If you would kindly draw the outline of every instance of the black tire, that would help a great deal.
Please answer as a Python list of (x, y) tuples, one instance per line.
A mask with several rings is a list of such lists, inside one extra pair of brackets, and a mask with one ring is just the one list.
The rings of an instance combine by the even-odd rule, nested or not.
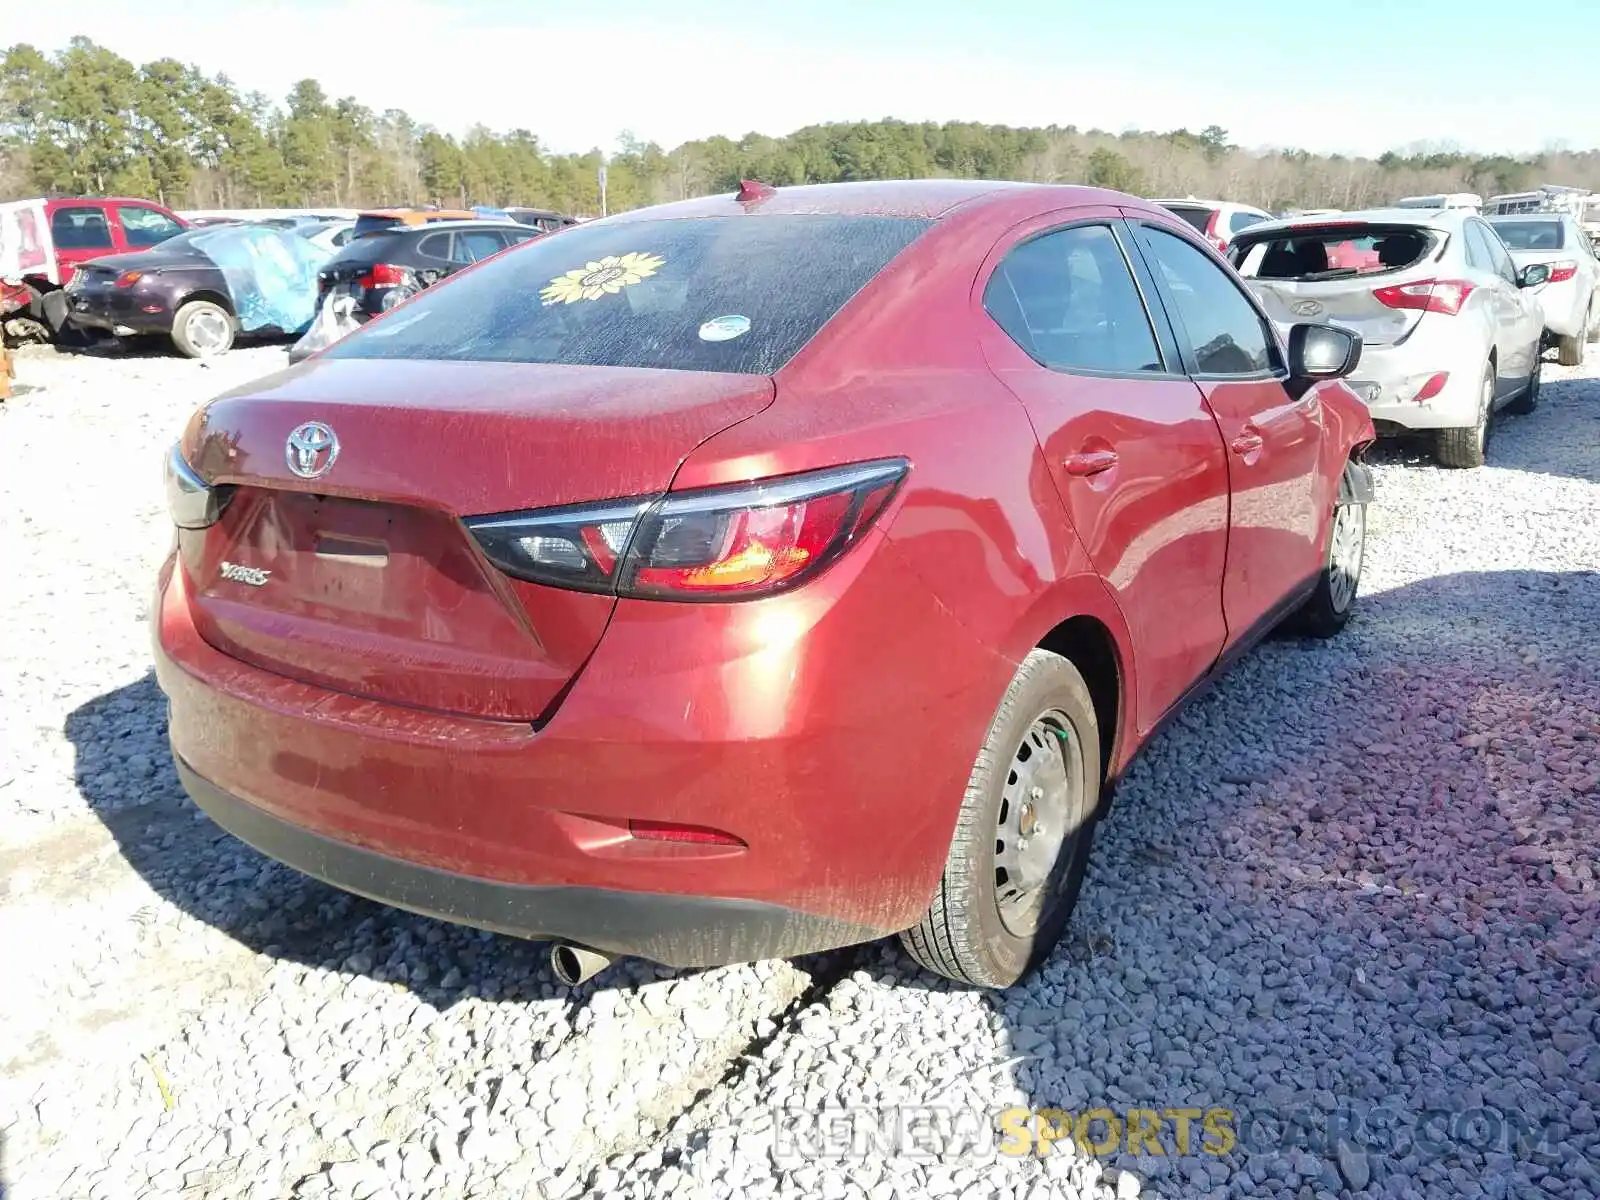
[(1536, 355), (1533, 373), (1525, 389), (1506, 405), (1506, 411), (1515, 414), (1527, 414), (1533, 412), (1537, 407), (1542, 386), (1542, 358)]
[(232, 347), (236, 332), (232, 317), (221, 306), (209, 301), (193, 300), (183, 304), (175, 314), (171, 336), (174, 344), (181, 353), (190, 358), (199, 359), (220, 355)]
[(1587, 341), (1586, 337), (1582, 333), (1572, 336), (1560, 336), (1557, 341), (1558, 357), (1558, 363), (1563, 366), (1581, 366), (1584, 360)]
[(1585, 334), (1587, 342), (1592, 343), (1600, 341), (1600, 311), (1597, 311), (1597, 303), (1596, 298), (1592, 297)]
[(1493, 420), (1493, 391), (1496, 381), (1496, 366), (1491, 362), (1486, 366), (1483, 387), (1487, 389), (1487, 403), (1480, 398), (1480, 411), (1477, 423), (1472, 426), (1442, 429), (1437, 432), (1436, 454), (1442, 466), (1458, 469), (1480, 468), (1486, 460), (1486, 453)]
[[(1333, 637), (1345, 627), (1356, 604), (1364, 555), (1366, 524), (1366, 504), (1355, 500), (1350, 478), (1351, 470), (1348, 466), (1341, 480), (1338, 498), (1333, 511), (1324, 565), (1315, 590), (1289, 622), (1292, 630), (1307, 636), (1324, 639)], [(1348, 546), (1340, 539), (1348, 527), (1341, 522), (1353, 523), (1355, 542), (1353, 570)]]
[[(1037, 967), (1058, 941), (1074, 908), (1089, 855), (1101, 787), (1101, 744), (1095, 710), (1088, 687), (1074, 665), (1062, 656), (1036, 649), (1023, 661), (999, 706), (971, 773), (942, 877), (928, 911), (918, 925), (900, 935), (909, 955), (928, 970), (962, 983), (989, 988), (1009, 988)], [(1005, 789), (1016, 786), (1026, 738), (1031, 763), (1033, 739), (1041, 727), (1054, 733), (1065, 780), (1061, 808), (1062, 841), (1038, 893), (1038, 910), (1030, 930), (1013, 915), (1014, 929), (1003, 914), (998, 864), (1002, 817), (1013, 813)]]

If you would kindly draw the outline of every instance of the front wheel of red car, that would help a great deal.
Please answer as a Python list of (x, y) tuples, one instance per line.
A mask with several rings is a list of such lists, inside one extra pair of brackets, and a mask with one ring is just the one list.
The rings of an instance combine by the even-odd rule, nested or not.
[(1000, 989), (1014, 984), (1044, 960), (1061, 935), (1075, 903), (1089, 854), (1101, 780), (1100, 739), (1093, 701), (1081, 675), (1067, 658), (1036, 649), (1022, 663), (999, 706), (968, 782), (942, 879), (924, 919), (900, 937), (909, 954), (927, 969), (962, 983)]

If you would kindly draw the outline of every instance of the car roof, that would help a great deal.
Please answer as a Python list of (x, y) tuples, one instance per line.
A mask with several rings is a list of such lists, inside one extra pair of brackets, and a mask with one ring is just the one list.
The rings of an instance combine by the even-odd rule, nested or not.
[(1046, 204), (1061, 208), (1098, 204), (1151, 209), (1150, 203), (1129, 195), (1086, 186), (990, 180), (928, 179), (920, 180), (866, 181), (777, 187), (755, 199), (741, 203), (733, 192), (631, 210), (589, 222), (584, 225), (616, 224), (643, 221), (746, 215), (753, 216), (831, 215), (846, 216), (876, 216), (940, 220), (959, 209), (964, 213), (986, 205), (1033, 200), (1041, 212)]
[(1374, 224), (1408, 225), (1425, 228), (1456, 229), (1472, 214), (1456, 209), (1426, 209), (1397, 207), (1346, 211), (1328, 215), (1281, 218), (1255, 224), (1236, 235), (1236, 240), (1247, 238), (1255, 240), (1265, 233), (1301, 228), (1336, 228), (1343, 225)]
[(529, 227), (513, 220), (481, 218), (457, 219), (453, 218), (423, 224), (394, 226), (380, 230), (374, 230), (370, 236), (381, 233), (388, 234), (414, 233), (419, 234), (453, 230), (457, 229), (480, 230), (490, 229), (526, 232)]
[(1485, 219), (1495, 223), (1503, 222), (1510, 223), (1532, 221), (1571, 220), (1575, 219), (1571, 213), (1559, 211), (1534, 211), (1529, 212), (1498, 214), (1486, 214)]

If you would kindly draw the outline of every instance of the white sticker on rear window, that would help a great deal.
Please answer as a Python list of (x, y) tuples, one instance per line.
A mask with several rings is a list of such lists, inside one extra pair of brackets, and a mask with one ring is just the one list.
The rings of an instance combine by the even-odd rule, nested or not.
[(640, 252), (630, 252), (622, 255), (610, 255), (588, 262), (553, 279), (540, 293), (545, 306), (561, 303), (571, 304), (581, 300), (595, 300), (607, 295), (614, 294), (655, 274), (666, 261), (658, 256)]
[(717, 317), (707, 321), (700, 326), (698, 334), (701, 340), (709, 342), (719, 342), (733, 340), (750, 331), (751, 323), (747, 316), (731, 314)]

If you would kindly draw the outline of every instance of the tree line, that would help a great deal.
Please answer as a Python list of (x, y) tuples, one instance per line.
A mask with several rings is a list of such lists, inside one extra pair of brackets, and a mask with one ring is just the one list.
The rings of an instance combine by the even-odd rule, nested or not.
[(1373, 159), (1291, 149), (1259, 151), (1232, 145), (1224, 129), (1113, 133), (1064, 125), (1028, 128), (953, 122), (940, 124), (879, 120), (809, 126), (785, 136), (710, 137), (667, 150), (623, 132), (612, 152), (552, 153), (530, 129), (495, 131), (481, 125), (457, 137), (418, 122), (400, 109), (375, 112), (351, 96), (333, 100), (316, 80), (300, 81), (282, 102), (170, 58), (138, 65), (80, 36), (53, 54), (22, 43), (0, 53), (0, 200), (49, 192), (140, 195), (176, 208), (412, 205), (532, 205), (586, 216), (598, 212), (597, 170), (605, 164), (611, 211), (733, 189), (743, 177), (778, 185), (883, 178), (964, 177), (1086, 183), (1148, 196), (1195, 195), (1232, 199), (1276, 211), (1298, 207), (1359, 208), (1414, 194), (1465, 190), (1487, 195), (1553, 182), (1600, 189), (1600, 151), (1552, 151), (1519, 157), (1466, 154), (1445, 145), (1397, 149)]

